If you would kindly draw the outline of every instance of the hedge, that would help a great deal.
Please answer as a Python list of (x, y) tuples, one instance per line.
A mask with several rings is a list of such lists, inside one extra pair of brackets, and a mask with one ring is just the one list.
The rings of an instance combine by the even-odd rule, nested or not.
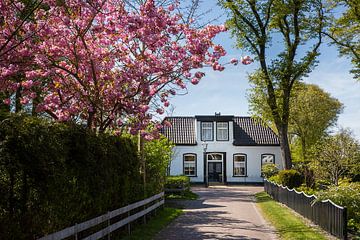
[[(106, 134), (96, 134), (76, 124), (67, 124), (55, 123), (38, 118), (18, 115), (12, 115), (0, 120), (0, 239), (36, 239), (42, 236), (89, 219), (104, 213), (142, 199), (144, 196), (141, 176), (139, 171), (140, 165), (135, 143), (129, 138), (111, 136)], [(149, 196), (164, 187), (157, 177), (156, 182), (157, 187), (148, 192)], [(149, 175), (149, 186), (154, 186)]]

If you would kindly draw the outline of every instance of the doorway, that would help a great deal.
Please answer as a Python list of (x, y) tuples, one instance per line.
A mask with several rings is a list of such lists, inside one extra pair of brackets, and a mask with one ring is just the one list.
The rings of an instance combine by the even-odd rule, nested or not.
[(223, 183), (224, 181), (224, 154), (222, 153), (208, 153), (207, 156), (206, 161), (207, 159), (207, 167), (208, 175), (207, 173), (208, 179), (208, 183)]
[(209, 162), (208, 165), (208, 174), (209, 182), (223, 182), (222, 171), (222, 162)]

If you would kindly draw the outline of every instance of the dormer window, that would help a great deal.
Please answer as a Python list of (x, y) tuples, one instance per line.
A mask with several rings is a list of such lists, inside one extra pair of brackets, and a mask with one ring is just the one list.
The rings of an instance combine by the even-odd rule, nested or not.
[(217, 122), (217, 130), (216, 137), (217, 141), (228, 141), (229, 139), (229, 126), (228, 122)]
[(213, 141), (213, 122), (201, 122), (201, 140), (204, 141)]

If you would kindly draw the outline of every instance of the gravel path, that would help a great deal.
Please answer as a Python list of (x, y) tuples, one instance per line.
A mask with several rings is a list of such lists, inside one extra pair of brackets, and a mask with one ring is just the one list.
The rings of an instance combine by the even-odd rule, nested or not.
[(256, 192), (263, 191), (263, 187), (243, 186), (239, 187), (215, 186), (214, 187), (204, 188), (196, 187), (191, 190), (199, 195), (199, 199), (194, 201), (183, 201), (184, 208), (184, 213), (168, 226), (159, 233), (155, 239), (159, 240), (202, 239), (264, 239), (269, 240), (277, 238), (273, 228), (267, 224), (261, 215), (255, 204), (255, 199), (254, 195)]

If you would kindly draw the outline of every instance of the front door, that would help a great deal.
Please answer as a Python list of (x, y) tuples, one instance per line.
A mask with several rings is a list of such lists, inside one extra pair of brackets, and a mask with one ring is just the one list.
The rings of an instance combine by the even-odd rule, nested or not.
[(208, 162), (208, 174), (209, 182), (221, 182), (223, 181), (222, 170), (222, 162)]

